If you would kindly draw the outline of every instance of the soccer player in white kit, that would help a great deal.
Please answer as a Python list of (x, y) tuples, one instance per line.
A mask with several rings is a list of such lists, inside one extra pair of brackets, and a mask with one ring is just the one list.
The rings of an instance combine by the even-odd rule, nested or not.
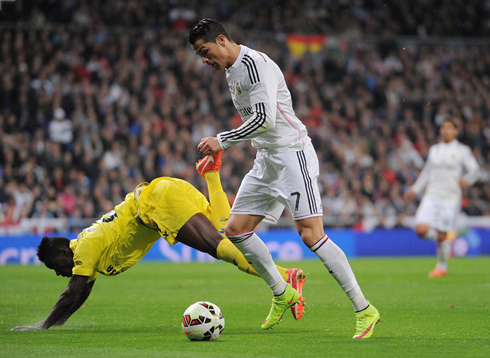
[(357, 318), (355, 338), (368, 338), (372, 336), (375, 324), (379, 322), (380, 316), (376, 308), (365, 299), (344, 253), (325, 233), (323, 227), (323, 214), (317, 180), (319, 173), (319, 163), (306, 128), (294, 113), (291, 97), (281, 70), (267, 55), (234, 42), (225, 28), (217, 21), (203, 18), (190, 32), (189, 41), (193, 49), (201, 58), (202, 62), (218, 70), (224, 70), (234, 104), (244, 122), (239, 128), (220, 133), (215, 137), (202, 138), (197, 150), (203, 155), (210, 155), (238, 143), (249, 140), (257, 150), (257, 155), (252, 169), (243, 179), (232, 208), (230, 217), (225, 229), (225, 235), (235, 244), (272, 290), (273, 296), (270, 313), (262, 325), (262, 329), (267, 329), (278, 323), (285, 311), (290, 307), (302, 315), (303, 304), (300, 300), (302, 283), (293, 287), (283, 279), (276, 268), (267, 247), (254, 231), (262, 219), (275, 224), (286, 206), (289, 210), (303, 242), (317, 255), (337, 281), (352, 302)]
[[(414, 196), (425, 192), (416, 213), (416, 221), (415, 232), (422, 238), (437, 241), (437, 257), (438, 261), (435, 268), (429, 273), (429, 277), (444, 277), (447, 272), (447, 265), (450, 254), (451, 245), (448, 239), (448, 233), (456, 230), (456, 220), (461, 208), (462, 190), (475, 182), (479, 175), (479, 166), (469, 147), (459, 142), (456, 138), (458, 134), (457, 120), (448, 117), (443, 123), (440, 129), (442, 142), (434, 145), (430, 148), (427, 160), (419, 176), (413, 186), (406, 191), (405, 196), (406, 201), (412, 200)], [(463, 171), (467, 172), (463, 177)]]

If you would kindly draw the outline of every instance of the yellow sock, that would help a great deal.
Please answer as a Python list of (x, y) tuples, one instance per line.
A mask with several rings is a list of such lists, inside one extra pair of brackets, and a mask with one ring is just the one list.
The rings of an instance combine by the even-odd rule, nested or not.
[(223, 190), (220, 180), (219, 172), (209, 172), (205, 174), (205, 177), (208, 187), (210, 206), (210, 219), (213, 224), (220, 233), (224, 234), (224, 228), (228, 220), (230, 213), (230, 205), (226, 194)]
[[(241, 271), (257, 276), (259, 276), (255, 270), (247, 261), (243, 255), (229, 239), (225, 238), (218, 244), (217, 251), (217, 255), (218, 259), (231, 263), (238, 267)], [(287, 269), (276, 265), (276, 266), (284, 280), (287, 281)]]

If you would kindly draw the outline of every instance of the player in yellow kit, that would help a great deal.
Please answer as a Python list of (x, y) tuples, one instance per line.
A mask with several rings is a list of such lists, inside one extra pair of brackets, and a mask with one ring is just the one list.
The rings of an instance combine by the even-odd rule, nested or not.
[[(211, 203), (195, 188), (189, 183), (179, 179), (163, 177), (155, 179), (150, 183), (142, 183), (131, 193), (127, 194), (125, 200), (91, 226), (85, 229), (73, 241), (63, 237), (44, 237), (38, 248), (38, 257), (47, 267), (63, 277), (71, 277), (68, 286), (60, 296), (49, 315), (35, 326), (20, 326), (13, 329), (20, 331), (45, 329), (63, 324), (87, 299), (99, 273), (111, 276), (125, 271), (138, 262), (161, 236), (172, 245), (179, 242), (217, 258), (235, 264), (241, 270), (254, 275), (259, 276), (238, 249), (221, 234), (231, 211), (226, 195), (222, 190), (219, 174), (222, 152), (202, 159), (197, 166), (197, 170), (207, 181)], [(303, 270), (278, 267), (283, 277), (301, 292), (305, 277)], [(292, 312), (296, 319), (301, 319), (303, 312), (303, 303)]]

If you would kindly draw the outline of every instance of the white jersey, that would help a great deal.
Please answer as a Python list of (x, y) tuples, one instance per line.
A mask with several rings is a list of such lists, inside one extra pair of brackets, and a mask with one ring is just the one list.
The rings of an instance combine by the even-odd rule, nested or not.
[[(478, 180), (479, 174), (479, 166), (469, 147), (455, 140), (449, 143), (442, 142), (432, 146), (429, 151), (427, 160), (418, 178), (412, 187), (417, 194), (421, 193), (425, 187), (425, 196), (433, 200), (460, 204), (462, 192), (458, 179), (462, 178), (470, 185)], [(464, 170), (467, 173), (463, 176)]]
[(260, 150), (266, 150), (272, 152), (290, 152), (302, 150), (311, 141), (307, 134), (306, 126), (296, 117), (293, 109), (291, 96), (286, 84), (282, 70), (266, 55), (242, 45), (240, 53), (234, 64), (226, 70), (226, 77), (234, 104), (244, 123), (238, 128), (218, 134), (218, 140), (223, 149), (247, 140), (251, 140), (252, 146)]

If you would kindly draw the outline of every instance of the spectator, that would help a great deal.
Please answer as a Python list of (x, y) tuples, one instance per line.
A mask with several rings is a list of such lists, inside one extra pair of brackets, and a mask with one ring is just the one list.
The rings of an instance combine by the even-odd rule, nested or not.
[[(481, 184), (466, 193), (464, 210), (471, 215), (489, 215), (490, 139), (490, 56), (487, 45), (418, 44), (415, 37), (406, 42), (397, 35), (452, 36), (475, 36), (490, 35), (486, 22), (490, 12), (481, 1), (470, 7), (458, 2), (422, 1), (407, 6), (398, 2), (383, 3), (383, 12), (375, 11), (378, 2), (359, 2), (349, 7), (341, 2), (303, 1), (304, 11), (292, 0), (248, 4), (245, 10), (237, 3), (224, 4), (213, 0), (204, 9), (193, 0), (180, 7), (172, 3), (141, 0), (136, 7), (132, 2), (112, 3), (96, 6), (86, 1), (77, 2), (61, 21), (53, 7), (20, 7), (9, 15), (9, 21), (25, 20), (25, 27), (4, 28), (0, 33), (0, 174), (3, 190), (0, 195), (4, 220), (15, 221), (22, 217), (98, 217), (120, 200), (120, 191), (127, 192), (139, 181), (148, 181), (161, 174), (183, 177), (202, 190), (202, 183), (192, 168), (199, 157), (195, 149), (198, 138), (237, 126), (235, 112), (224, 81), (211, 81), (214, 71), (199, 65), (181, 30), (203, 15), (216, 18), (228, 27), (255, 30), (247, 36), (250, 45), (268, 52), (284, 71), (297, 113), (308, 126), (320, 159), (320, 178), (326, 210), (348, 226), (361, 217), (377, 217), (377, 225), (397, 225), (405, 213), (414, 214), (414, 206), (401, 203), (400, 198), (405, 187), (412, 184), (423, 164), (430, 143), (437, 141), (438, 124), (449, 114), (463, 118), (461, 141), (475, 149), (475, 157), (486, 171)], [(246, 145), (224, 154), (222, 171), (223, 187), (229, 194), (237, 191), (240, 179), (253, 164), (254, 148)], [(323, 50), (300, 59), (291, 56), (279, 35), (283, 32), (319, 33), (330, 34)], [(32, 204), (15, 209), (27, 189), (33, 195)], [(254, 16), (259, 8), (274, 18)], [(423, 15), (436, 5), (440, 10), (428, 17)], [(365, 42), (360, 34), (373, 35), (374, 41)], [(462, 26), (440, 27), (445, 21)], [(115, 29), (119, 25), (127, 26), (123, 32)], [(381, 215), (389, 215), (390, 220), (380, 220)]]
[(54, 112), (54, 119), (50, 121), (49, 126), (49, 137), (51, 141), (62, 144), (67, 145), (71, 143), (73, 139), (73, 135), (72, 124), (70, 120), (65, 117), (65, 111), (61, 108), (56, 108)]

